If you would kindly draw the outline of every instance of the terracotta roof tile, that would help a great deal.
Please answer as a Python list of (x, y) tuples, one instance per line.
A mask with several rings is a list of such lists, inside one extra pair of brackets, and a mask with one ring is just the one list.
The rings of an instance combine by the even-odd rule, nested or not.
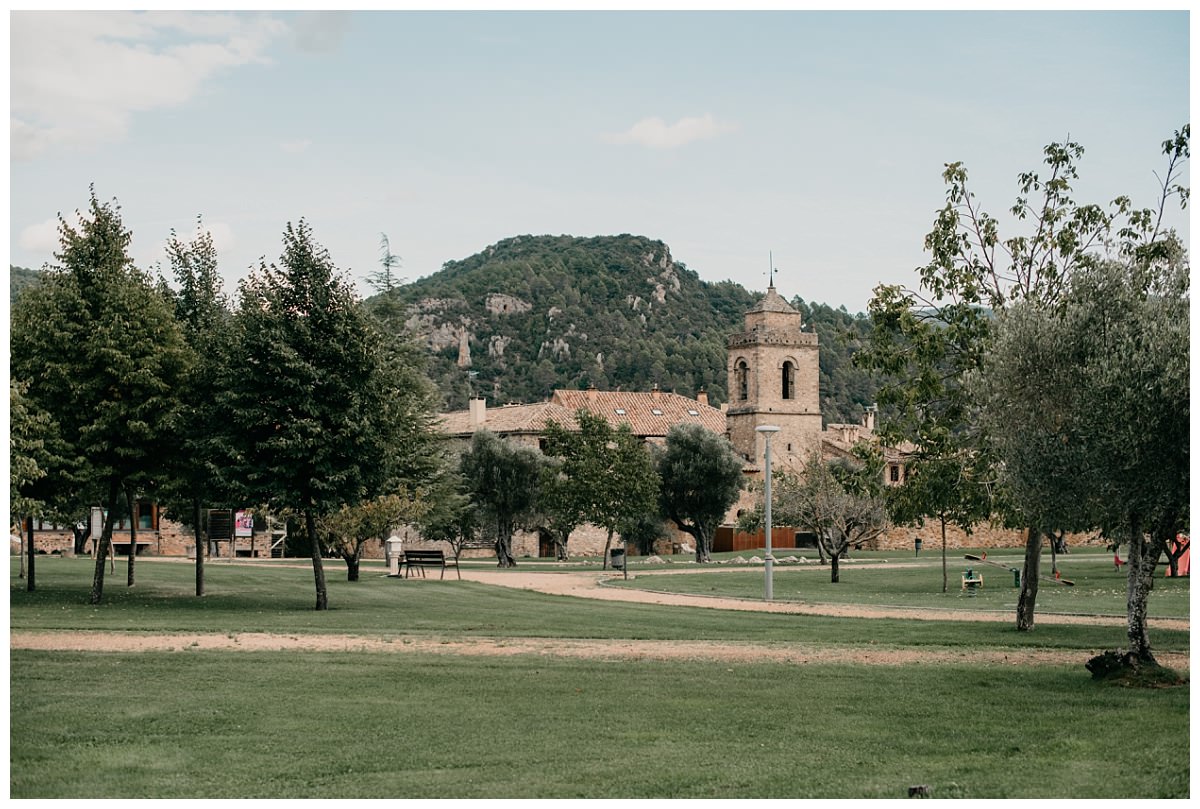
[[(495, 433), (541, 433), (551, 420), (571, 430), (578, 429), (573, 412), (550, 401), (527, 405), (508, 405), (500, 407), (487, 408), (483, 427)], [(470, 436), (474, 431), (468, 409), (442, 414), (440, 428), (444, 434), (459, 436)]]
[(614, 427), (624, 422), (629, 424), (634, 434), (643, 437), (665, 437), (672, 426), (683, 423), (697, 423), (722, 436), (726, 430), (725, 414), (719, 409), (675, 393), (649, 392), (555, 390), (551, 401), (573, 412), (582, 409), (605, 417)]

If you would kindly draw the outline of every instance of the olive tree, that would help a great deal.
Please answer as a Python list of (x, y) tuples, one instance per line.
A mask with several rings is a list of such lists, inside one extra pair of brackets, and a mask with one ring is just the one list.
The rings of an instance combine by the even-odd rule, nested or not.
[(657, 457), (657, 466), (660, 482), (659, 500), (661, 511), (680, 529), (696, 540), (696, 562), (711, 562), (711, 547), (716, 528), (737, 499), (743, 486), (742, 465), (728, 440), (696, 424), (681, 424), (672, 427), (667, 436), (664, 450)]
[(1059, 306), (1049, 309), (1027, 305), (1015, 306), (996, 322), (993, 353), (974, 381), (982, 400), (985, 435), (1001, 461), (1000, 478), (1029, 523), (1098, 529), (1128, 542), (1127, 630), (1128, 652), (1138, 663), (1154, 663), (1145, 615), (1155, 567), (1170, 541), (1186, 523), (1189, 489), (1189, 265), (1180, 249), (1165, 263), (1101, 263), (1075, 275)]

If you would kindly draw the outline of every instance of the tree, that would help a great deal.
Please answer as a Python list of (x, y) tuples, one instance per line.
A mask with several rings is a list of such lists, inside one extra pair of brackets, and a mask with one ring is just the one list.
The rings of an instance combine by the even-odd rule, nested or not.
[(11, 342), (13, 377), (29, 384), (29, 399), (58, 425), (68, 473), (93, 481), (82, 488), (104, 490), (107, 518), (97, 549), (90, 603), (102, 601), (105, 563), (120, 495), (127, 486), (159, 477), (174, 450), (180, 410), (174, 393), (186, 369), (187, 353), (167, 299), (150, 283), (146, 275), (134, 268), (127, 252), (132, 235), (123, 226), (117, 204), (100, 203), (92, 191), (88, 215), (79, 214), (77, 228), (60, 216), (60, 266), (47, 274), (42, 283), (23, 292), (13, 314)]
[(653, 555), (655, 543), (662, 539), (666, 534), (662, 517), (656, 513), (644, 512), (626, 519), (617, 528), (624, 545), (638, 548), (639, 552), (645, 555)]
[(569, 491), (560, 494), (568, 499), (567, 513), (576, 509), (582, 519), (607, 530), (603, 564), (606, 568), (612, 541), (619, 525), (655, 510), (659, 482), (650, 456), (632, 432), (627, 422), (614, 429), (604, 417), (581, 409), (576, 414), (578, 432), (569, 431), (554, 423), (548, 424), (545, 434), (546, 454), (562, 459), (560, 468)]
[(543, 457), (537, 450), (527, 447), (511, 445), (486, 429), (474, 433), (470, 449), (461, 457), (461, 472), (471, 496), (485, 519), (491, 522), (495, 532), (495, 545), (499, 567), (515, 567), (516, 563), (512, 550), (512, 538), (516, 529), (527, 524), (534, 514), (538, 500), (538, 489), (542, 473)]
[[(816, 536), (823, 563), (827, 557), (831, 565), (831, 583), (840, 582), (839, 561), (856, 548), (878, 537), (888, 526), (886, 506), (882, 491), (882, 458), (874, 448), (858, 445), (853, 457), (825, 461), (816, 452), (809, 457), (802, 473), (775, 472), (772, 481), (772, 503), (773, 521), (802, 528)], [(755, 530), (762, 526), (764, 509), (760, 501), (753, 512), (742, 516), (738, 524), (747, 530)]]
[(1180, 248), (1172, 259), (1132, 265), (1109, 261), (1076, 273), (1060, 305), (1051, 310), (1024, 304), (1014, 307), (995, 325), (995, 351), (976, 379), (988, 438), (1001, 461), (1002, 481), (1030, 524), (1102, 529), (1107, 536), (1128, 542), (1127, 640), (1133, 664), (1153, 663), (1145, 612), (1156, 563), (1187, 519), (1189, 482), (1189, 265)]
[(948, 592), (947, 526), (953, 523), (969, 535), (974, 525), (991, 518), (993, 501), (984, 482), (980, 480), (981, 466), (986, 470), (986, 464), (979, 464), (977, 456), (961, 448), (956, 456), (947, 452), (926, 454), (919, 449), (907, 459), (904, 483), (887, 491), (886, 506), (892, 523), (924, 525), (925, 518), (935, 519), (940, 527), (943, 581), (942, 592)]
[(222, 425), (226, 417), (220, 406), (220, 382), (230, 361), (229, 341), (231, 314), (222, 291), (216, 252), (211, 233), (203, 229), (202, 219), (197, 218), (197, 235), (189, 242), (183, 242), (173, 230), (167, 245), (168, 258), (178, 290), (173, 296), (176, 316), (191, 356), (189, 370), (176, 391), (182, 403), (178, 460), (161, 495), (167, 509), (193, 530), (196, 550), (195, 591), (197, 598), (205, 594), (204, 564), (208, 543), (204, 532), (202, 504), (234, 506), (221, 483), (225, 476), (222, 461), (225, 451), (221, 445)]
[[(31, 520), (43, 512), (45, 504), (39, 497), (46, 496), (37, 490), (37, 484), (47, 476), (47, 470), (53, 466), (56, 460), (51, 454), (55, 426), (47, 413), (36, 410), (25, 394), (25, 385), (10, 379), (10, 409), (9, 413), (10, 439), (10, 516), (26, 528), (25, 520)], [(21, 558), (21, 576), (26, 579), (26, 590), (32, 593), (36, 588), (35, 563), (36, 552), (33, 546), (32, 523), (22, 532), (28, 534), (26, 552)]]
[(380, 353), (381, 337), (355, 297), (349, 281), (338, 273), (327, 251), (314, 240), (311, 227), (302, 219), (285, 227), (280, 265), (262, 265), (241, 283), (235, 334), (235, 354), (244, 365), (227, 368), (221, 385), (227, 414), (229, 465), (244, 502), (266, 503), (271, 509), (303, 515), (313, 566), (317, 610), (328, 609), (328, 597), (316, 525), (318, 518), (350, 503), (379, 494), (394, 476), (392, 406), (387, 396), (396, 381), (385, 371), (389, 361)]
[(711, 542), (716, 528), (737, 499), (743, 485), (742, 466), (728, 440), (696, 424), (682, 424), (672, 427), (667, 436), (665, 449), (658, 458), (657, 467), (661, 481), (660, 504), (662, 511), (681, 530), (692, 536), (696, 542), (696, 562), (710, 562)]
[[(1176, 182), (1188, 140), (1189, 126), (1163, 145), (1169, 162), (1157, 215), (1149, 209), (1134, 209), (1127, 197), (1119, 197), (1107, 207), (1079, 204), (1073, 199), (1071, 187), (1084, 149), (1074, 142), (1054, 143), (1044, 149), (1048, 176), (1029, 171), (1019, 175), (1017, 200), (1010, 210), (1017, 235), (1001, 239), (1001, 223), (982, 209), (970, 188), (966, 169), (960, 162), (947, 164), (943, 177), (948, 187), (946, 201), (924, 243), (931, 260), (919, 269), (920, 290), (885, 285), (877, 288), (870, 306), (873, 327), (869, 346), (854, 358), (859, 365), (881, 372), (885, 378), (879, 399), (888, 417), (882, 426), (885, 439), (894, 444), (905, 439), (922, 448), (930, 458), (952, 458), (977, 451), (978, 441), (971, 429), (977, 418), (976, 405), (963, 388), (963, 378), (980, 367), (990, 348), (992, 315), (1017, 302), (1052, 307), (1067, 287), (1074, 271), (1097, 252), (1154, 252), (1165, 203), (1174, 194), (1186, 200), (1186, 191)], [(1024, 631), (1032, 630), (1043, 532), (1037, 526), (1028, 526), (1022, 584), (1017, 607), (1017, 628)]]
[(585, 522), (584, 507), (576, 484), (571, 479), (565, 469), (567, 465), (563, 459), (550, 457), (542, 468), (542, 478), (539, 484), (539, 500), (537, 508), (543, 526), (554, 542), (556, 560), (563, 561), (569, 559), (568, 543), (570, 535), (581, 523)]
[(335, 512), (326, 515), (318, 520), (318, 529), (323, 539), (324, 548), (340, 556), (347, 564), (347, 581), (358, 581), (360, 564), (364, 547), (371, 540), (383, 540), (391, 530), (401, 525), (420, 519), (428, 509), (428, 504), (418, 492), (402, 492), (381, 496), (352, 505), (344, 505)]

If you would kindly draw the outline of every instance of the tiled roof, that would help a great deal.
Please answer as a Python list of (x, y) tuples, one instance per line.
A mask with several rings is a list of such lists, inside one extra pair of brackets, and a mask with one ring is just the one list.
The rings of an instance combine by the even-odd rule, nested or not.
[(647, 392), (556, 390), (551, 401), (573, 412), (582, 409), (603, 416), (615, 427), (626, 421), (634, 434), (643, 437), (666, 436), (671, 427), (683, 423), (697, 423), (722, 436), (726, 431), (725, 414), (719, 409), (678, 394), (659, 391)]
[[(529, 405), (507, 405), (500, 407), (487, 408), (485, 420), (481, 426), (495, 433), (541, 433), (549, 422), (556, 422), (570, 430), (577, 429), (573, 411), (551, 402), (543, 402)], [(442, 414), (440, 428), (443, 433), (459, 436), (469, 436), (474, 432), (469, 411), (464, 410)]]

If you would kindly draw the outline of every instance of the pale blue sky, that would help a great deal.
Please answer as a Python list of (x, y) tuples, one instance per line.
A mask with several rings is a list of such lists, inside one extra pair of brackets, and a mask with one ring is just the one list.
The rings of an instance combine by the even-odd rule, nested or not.
[(765, 289), (768, 253), (773, 251), (780, 292), (862, 311), (877, 283), (914, 283), (924, 237), (944, 199), (943, 163), (964, 160), (984, 206), (1000, 215), (1013, 203), (1018, 172), (1039, 167), (1044, 144), (1069, 137), (1085, 146), (1079, 197), (1103, 203), (1123, 193), (1146, 205), (1156, 198), (1161, 142), (1189, 120), (1189, 17), (1187, 12), (792, 12), (403, 12), (223, 14), (14, 12), (10, 18), (10, 262), (35, 267), (53, 259), (55, 214), (85, 206), (89, 183), (121, 204), (138, 265), (152, 269), (172, 226), (185, 235), (200, 214), (214, 232), (229, 290), (260, 257), (277, 261), (284, 223), (306, 217), (338, 266), (359, 279), (378, 267), (380, 233), (386, 233), (410, 281), (515, 234), (634, 234), (660, 239), (701, 278)]

